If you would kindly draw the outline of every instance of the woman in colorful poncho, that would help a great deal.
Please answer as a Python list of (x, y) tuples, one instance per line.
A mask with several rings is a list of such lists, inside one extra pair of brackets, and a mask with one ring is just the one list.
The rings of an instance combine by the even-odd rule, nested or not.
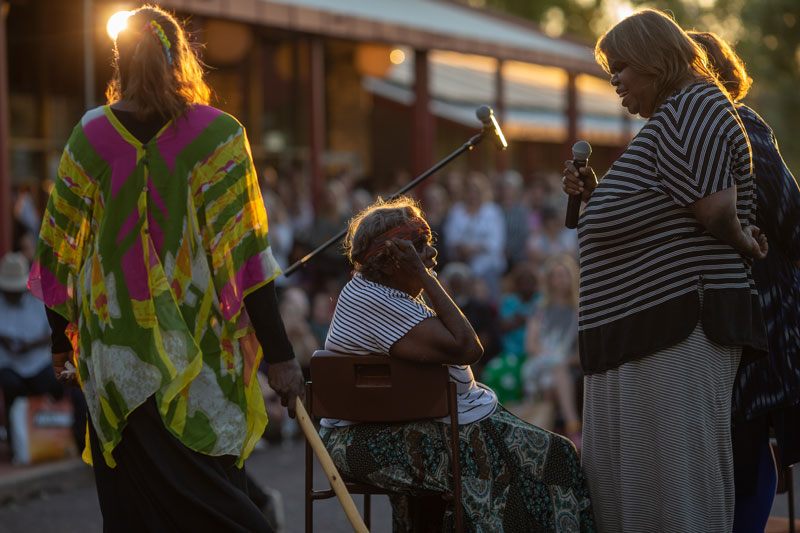
[(303, 378), (280, 319), (272, 281), (281, 272), (269, 248), (266, 217), (244, 129), (233, 117), (206, 105), (209, 95), (199, 64), (175, 18), (155, 7), (144, 7), (132, 13), (116, 41), (115, 75), (107, 91), (110, 104), (87, 112), (72, 133), (60, 163), (59, 176), (48, 205), (28, 286), (46, 304), (53, 332), (54, 368), (65, 379), (73, 363), (87, 400), (90, 416), (86, 461), (93, 463), (106, 531), (270, 531), (263, 516), (247, 497), (243, 464), (268, 422), (255, 373), (265, 349), (270, 384), (290, 407), (302, 390)]

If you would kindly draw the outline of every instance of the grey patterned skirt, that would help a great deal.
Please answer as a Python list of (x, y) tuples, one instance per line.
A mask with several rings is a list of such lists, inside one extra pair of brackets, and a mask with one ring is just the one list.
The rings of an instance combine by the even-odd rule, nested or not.
[[(588, 490), (584, 482), (576, 450), (569, 440), (520, 420), (500, 406), (493, 415), (475, 423), (460, 426), (460, 455), (462, 478), (462, 500), (466, 530), (480, 532), (594, 532), (594, 523)], [(401, 496), (390, 498), (393, 510), (393, 528), (394, 532), (411, 530), (407, 499), (420, 491), (442, 491), (451, 488), (449, 445), (449, 425), (434, 421), (422, 421), (404, 424), (360, 424), (337, 428), (322, 428), (319, 434), (344, 478), (368, 483), (398, 492)], [(448, 531), (452, 526), (452, 511), (447, 511), (443, 528)]]

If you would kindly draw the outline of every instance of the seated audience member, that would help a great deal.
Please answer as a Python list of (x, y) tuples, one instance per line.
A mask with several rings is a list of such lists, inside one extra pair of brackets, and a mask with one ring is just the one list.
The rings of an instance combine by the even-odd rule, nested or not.
[[(403, 196), (385, 203), (380, 200), (352, 219), (345, 242), (346, 253), (356, 272), (340, 294), (325, 349), (357, 355), (376, 354), (434, 364), (448, 364), (452, 379), (458, 383), (459, 429), (461, 442), (462, 500), (468, 531), (594, 531), (591, 507), (574, 446), (567, 439), (521, 421), (498, 405), (494, 391), (474, 380), (470, 365), (480, 358), (483, 350), (473, 328), (431, 271), (436, 265), (436, 250), (432, 247), (430, 229), (413, 200)], [(451, 488), (447, 426), (445, 421), (430, 420), (399, 424), (355, 423), (344, 420), (322, 419), (320, 434), (343, 476), (393, 490), (399, 493), (391, 497), (394, 531), (409, 531), (407, 497), (421, 490), (443, 491)], [(429, 304), (420, 299), (423, 290)]]
[(12, 236), (12, 249), (22, 254), (29, 263), (30, 263), (34, 260), (37, 240), (37, 236), (29, 230), (21, 223), (18, 221), (14, 221)]
[(432, 182), (425, 187), (422, 193), (421, 202), (426, 219), (429, 223), (435, 244), (439, 252), (437, 256), (438, 271), (445, 267), (450, 259), (446, 256), (447, 244), (447, 239), (445, 231), (445, 226), (450, 208), (451, 204), (451, 196), (446, 188), (441, 184), (437, 182)]
[[(480, 372), (480, 379), (497, 393), (499, 401), (514, 412), (517, 404), (523, 397), (522, 366), (526, 359), (524, 343), (526, 324), (533, 313), (539, 299), (537, 272), (534, 265), (528, 261), (516, 264), (504, 280), (504, 284), (511, 289), (501, 294), (497, 324), (500, 332), (501, 350), (499, 354), (488, 359)], [(526, 418), (520, 413), (514, 413)], [(535, 421), (527, 419), (530, 423)]]
[(330, 293), (326, 291), (320, 291), (313, 295), (311, 301), (311, 307), (309, 325), (314, 335), (318, 342), (319, 346), (323, 346), (328, 333), (335, 306), (335, 299), (331, 296), (336, 293)]
[(499, 295), (499, 281), (506, 269), (505, 246), (506, 238), (503, 211), (493, 200), (491, 185), (485, 175), (473, 171), (466, 179), (464, 201), (454, 204), (449, 213), (444, 227), (448, 257), (452, 261), (459, 261), (468, 264), (473, 274), (485, 280), (489, 288), (492, 301), (496, 302)]
[(541, 264), (549, 257), (560, 254), (568, 254), (577, 257), (578, 242), (576, 231), (564, 228), (564, 215), (562, 210), (552, 203), (548, 202), (542, 208), (540, 212), (541, 220), (541, 226), (538, 231), (531, 232), (526, 244), (526, 251), (529, 260)]
[(504, 173), (500, 180), (500, 206), (503, 212), (506, 233), (505, 254), (511, 268), (525, 259), (525, 244), (528, 238), (530, 230), (529, 222), (533, 211), (525, 204), (524, 183), (521, 175), (516, 171), (511, 170)]
[(575, 399), (575, 388), (570, 368), (571, 364), (578, 364), (577, 348), (578, 326), (578, 279), (577, 264), (571, 256), (562, 255), (550, 258), (545, 264), (543, 270), (544, 287), (542, 301), (528, 322), (525, 337), (525, 346), (528, 358), (522, 369), (523, 379), (526, 395), (529, 399), (538, 392), (543, 392), (545, 397), (556, 404), (565, 425), (565, 433), (581, 449), (581, 424)]
[[(0, 381), (6, 413), (6, 421), (10, 424), (9, 410), (17, 398), (26, 396), (49, 395), (57, 400), (63, 397), (65, 390), (54, 374), (51, 359), (51, 332), (44, 307), (26, 288), (29, 271), (28, 260), (20, 253), (7, 253), (0, 262)], [(70, 387), (70, 393), (76, 410), (73, 431), (78, 448), (82, 449), (84, 441), (85, 420), (85, 406), (80, 391)], [(8, 430), (9, 443), (13, 432)]]
[[(326, 183), (324, 194), (320, 195), (321, 202), (314, 218), (313, 223), (306, 231), (295, 233), (295, 241), (306, 249), (306, 253), (317, 248), (336, 234), (345, 226), (350, 215), (349, 199), (345, 185), (340, 180), (331, 180)], [(331, 280), (338, 280), (343, 284), (346, 280), (346, 262), (336, 246), (330, 246), (321, 251), (316, 261), (309, 263), (306, 269), (310, 272), (313, 290), (317, 290)]]
[(307, 373), (311, 356), (320, 346), (311, 328), (309, 321), (309, 314), (310, 310), (307, 296), (301, 288), (291, 287), (284, 291), (279, 306), (280, 313), (290, 342), (294, 349), (295, 355), (303, 371)]
[[(262, 189), (262, 196), (265, 208), (269, 215), (268, 223), (269, 225), (270, 245), (274, 258), (283, 270), (290, 265), (289, 257), (294, 246), (294, 233), (287, 209), (278, 195), (268, 189)], [(275, 278), (274, 282), (277, 287), (282, 289), (292, 284), (292, 279), (282, 275)]]
[(482, 366), (500, 352), (500, 333), (495, 308), (491, 305), (488, 287), (483, 279), (473, 275), (469, 266), (460, 262), (452, 262), (443, 268), (439, 277), (442, 285), (470, 323), (477, 335), (484, 349), (484, 356), (477, 364)]
[(540, 299), (540, 293), (538, 289), (538, 278), (534, 264), (527, 262), (516, 264), (510, 275), (513, 290), (502, 295), (500, 302), (499, 317), (499, 326), (502, 333), (502, 352), (521, 356), (525, 354), (524, 342), (526, 325)]

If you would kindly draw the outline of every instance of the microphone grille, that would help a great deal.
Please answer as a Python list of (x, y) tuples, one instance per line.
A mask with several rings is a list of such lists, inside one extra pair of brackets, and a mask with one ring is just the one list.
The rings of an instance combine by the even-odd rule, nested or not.
[(578, 160), (587, 160), (591, 154), (592, 150), (590, 144), (585, 141), (579, 141), (575, 143), (572, 149), (573, 159)]
[(476, 113), (477, 118), (483, 123), (487, 123), (490, 119), (490, 118), (493, 113), (493, 111), (491, 107), (487, 105), (482, 105), (477, 108)]

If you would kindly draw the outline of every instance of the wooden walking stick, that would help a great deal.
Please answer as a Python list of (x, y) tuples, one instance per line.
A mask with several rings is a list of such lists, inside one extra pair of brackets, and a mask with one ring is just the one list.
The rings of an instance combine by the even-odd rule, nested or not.
[(306, 410), (300, 397), (297, 397), (296, 406), (296, 417), (304, 433), (327, 477), (331, 486), (355, 532), (360, 533), (369, 533), (367, 528), (328, 452), (321, 440)]

